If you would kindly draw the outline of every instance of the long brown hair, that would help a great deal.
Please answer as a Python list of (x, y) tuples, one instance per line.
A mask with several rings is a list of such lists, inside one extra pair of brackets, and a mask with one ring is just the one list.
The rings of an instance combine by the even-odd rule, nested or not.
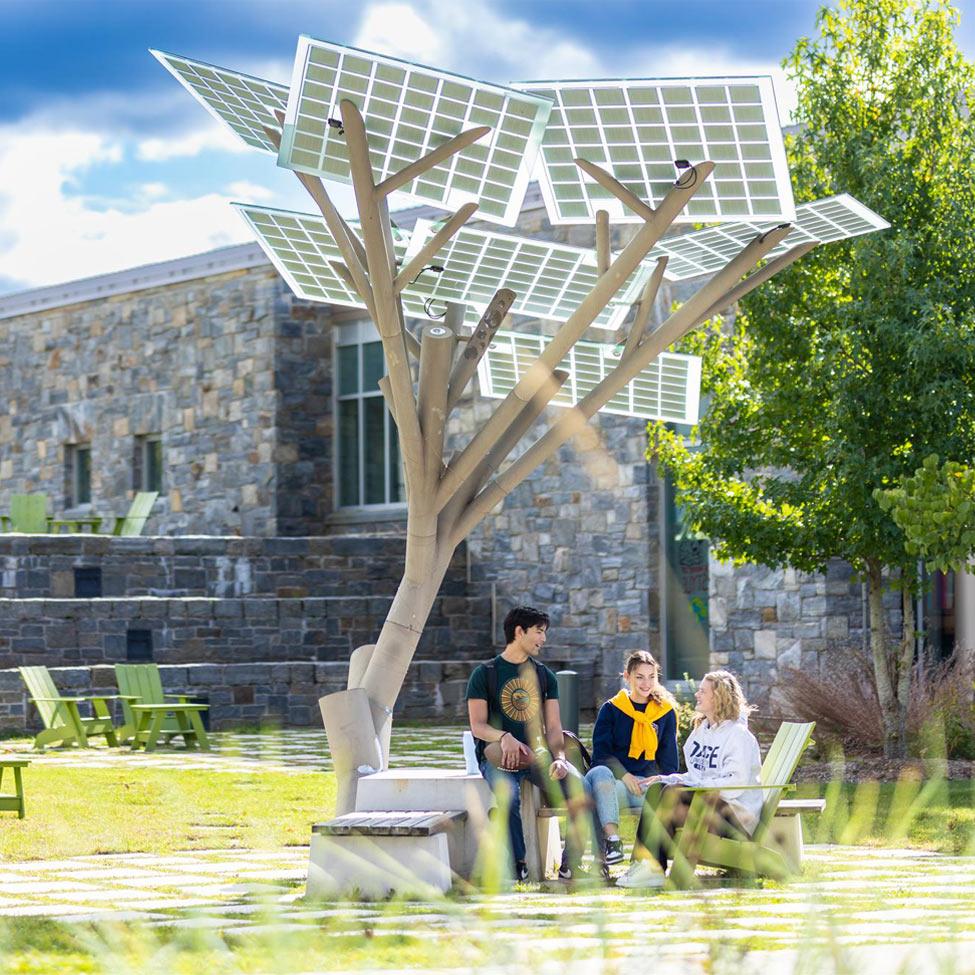
[(677, 709), (677, 702), (673, 695), (659, 682), (660, 666), (650, 652), (646, 650), (637, 650), (630, 653), (626, 659), (624, 670), (624, 675), (628, 675), (640, 665), (651, 665), (654, 669), (656, 680), (656, 689), (650, 692), (650, 699), (658, 704), (669, 704), (672, 708)]

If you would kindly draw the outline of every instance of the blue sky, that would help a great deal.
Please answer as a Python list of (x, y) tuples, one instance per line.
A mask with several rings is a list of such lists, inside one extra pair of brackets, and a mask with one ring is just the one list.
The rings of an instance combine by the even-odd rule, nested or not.
[[(300, 32), (413, 60), (500, 83), (523, 79), (773, 73), (783, 112), (792, 97), (778, 65), (800, 35), (813, 33), (818, 2), (811, 0), (702, 0), (684, 4), (666, 0), (321, 0), (0, 0), (0, 294), (180, 256), (250, 239), (246, 226), (228, 204), (233, 199), (310, 210), (291, 174), (276, 167), (272, 157), (240, 145), (203, 111), (146, 51), (154, 47), (287, 83), (297, 37)], [(975, 0), (964, 0), (959, 41), (969, 57), (975, 56)]]

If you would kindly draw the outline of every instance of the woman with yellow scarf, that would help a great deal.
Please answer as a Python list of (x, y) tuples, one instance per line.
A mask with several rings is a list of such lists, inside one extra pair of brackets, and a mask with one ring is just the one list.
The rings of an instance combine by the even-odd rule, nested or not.
[(621, 862), (623, 858), (622, 842), (619, 835), (620, 804), (625, 803), (636, 810), (642, 808), (649, 775), (676, 773), (679, 767), (675, 699), (659, 682), (659, 666), (649, 651), (640, 650), (629, 654), (623, 672), (628, 687), (603, 704), (599, 711), (593, 733), (592, 767), (585, 777), (594, 797), (597, 828), (604, 845), (603, 861), (606, 866)]

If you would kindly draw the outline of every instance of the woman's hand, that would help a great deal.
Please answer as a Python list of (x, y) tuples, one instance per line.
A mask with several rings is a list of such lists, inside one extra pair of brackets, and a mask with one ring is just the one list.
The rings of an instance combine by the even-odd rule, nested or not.
[(644, 790), (651, 785), (661, 782), (663, 779), (663, 775), (655, 775), (643, 778), (639, 781), (643, 790)]
[(630, 794), (639, 797), (642, 795), (641, 780), (631, 773), (626, 772), (621, 780)]

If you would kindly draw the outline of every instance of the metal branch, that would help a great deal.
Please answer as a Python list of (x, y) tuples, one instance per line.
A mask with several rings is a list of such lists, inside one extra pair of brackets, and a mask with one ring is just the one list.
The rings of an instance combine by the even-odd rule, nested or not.
[(466, 222), (477, 210), (477, 203), (469, 203), (463, 205), (423, 246), (420, 250), (396, 276), (394, 284), (395, 293), (400, 294), (416, 277), (427, 264), (442, 248), (463, 226)]
[(503, 436), (460, 487), (440, 516), (442, 534), (450, 536), (452, 526), (457, 516), (470, 502), (486, 481), (500, 466), (563, 386), (570, 374), (564, 370), (556, 370), (536, 393), (510, 425)]
[[(349, 261), (343, 248), (343, 242), (347, 241), (348, 245), (353, 249), (364, 272), (367, 261), (364, 248), (360, 240), (335, 207), (327, 193), (323, 182), (319, 177), (295, 171), (295, 175), (319, 208), (343, 255), (350, 267), (355, 263)], [(275, 146), (280, 147), (281, 135), (279, 131), (263, 126), (264, 131)], [(283, 127), (284, 121), (284, 113), (275, 109), (275, 115)], [(342, 234), (336, 231), (336, 227), (342, 227)]]
[(450, 375), (447, 407), (448, 415), (460, 400), (467, 385), (516, 297), (515, 292), (502, 288), (497, 291), (468, 340), (463, 352), (456, 362)]
[(641, 296), (640, 302), (628, 335), (622, 358), (625, 359), (634, 352), (642, 340), (668, 263), (668, 258), (666, 255), (659, 258), (653, 271), (646, 283)]
[(578, 157), (573, 160), (576, 165), (621, 201), (624, 205), (647, 221), (652, 220), (656, 211), (634, 194), (605, 170), (590, 161)]
[(536, 468), (556, 452), (561, 445), (581, 430), (592, 416), (663, 351), (702, 320), (701, 316), (750, 268), (783, 239), (792, 228), (785, 224), (757, 237), (749, 244), (647, 339), (629, 359), (621, 360), (617, 367), (574, 407), (569, 410), (534, 444), (506, 470), (477, 495), (460, 517), (453, 529), (451, 540), (458, 543), (472, 530), (475, 525)]
[(601, 209), (596, 212), (596, 247), (597, 269), (599, 275), (603, 274), (608, 270), (611, 260), (609, 215), (608, 211)]
[(684, 171), (658, 208), (611, 264), (576, 310), (562, 326), (557, 334), (473, 438), (451, 462), (441, 482), (437, 495), (437, 509), (441, 511), (457, 488), (470, 474), (537, 390), (547, 379), (664, 233), (687, 202), (704, 184), (714, 167), (713, 162), (707, 161)]
[(420, 346), (418, 392), (418, 409), (424, 448), (424, 471), (422, 491), (433, 492), (439, 480), (442, 467), (445, 428), (448, 412), (446, 407), (448, 380), (456, 339), (451, 330), (442, 325), (428, 325), (423, 329)]
[(740, 282), (727, 293), (715, 302), (699, 320), (698, 324), (712, 317), (722, 309), (729, 307), (779, 272), (789, 266), (816, 247), (819, 242), (807, 242), (796, 246), (775, 258)]
[(416, 488), (421, 481), (423, 469), (423, 447), (410, 367), (408, 360), (406, 331), (403, 325), (401, 304), (394, 291), (395, 255), (389, 248), (388, 210), (380, 206), (381, 198), (376, 194), (367, 138), (363, 120), (358, 108), (351, 100), (342, 99), (341, 109), (352, 178), (361, 224), (370, 280), (373, 290), (376, 313), (374, 320), (382, 341), (396, 415), (402, 453), (409, 484)]
[(480, 126), (460, 133), (414, 162), (388, 177), (376, 186), (376, 192), (381, 196), (386, 196), (410, 182), (445, 159), (469, 146), (491, 132), (491, 128), (487, 126)]
[(373, 297), (371, 288), (366, 287), (366, 293), (363, 294), (348, 267), (340, 261), (330, 260), (328, 263), (334, 272), (340, 277), (350, 290), (359, 295), (365, 305), (370, 317), (375, 318), (375, 310)]

